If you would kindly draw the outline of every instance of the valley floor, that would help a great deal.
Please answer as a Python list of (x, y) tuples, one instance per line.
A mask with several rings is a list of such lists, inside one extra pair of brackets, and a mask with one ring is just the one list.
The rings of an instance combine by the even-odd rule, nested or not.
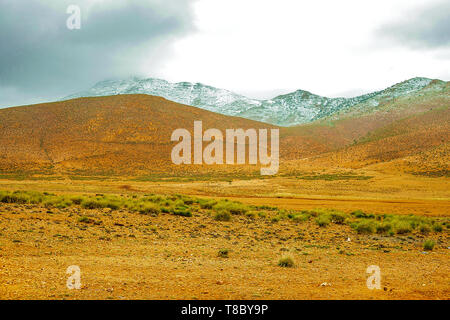
[[(297, 223), (288, 219), (277, 221), (262, 217), (234, 216), (231, 221), (216, 221), (210, 214), (199, 212), (190, 217), (175, 216), (167, 213), (151, 216), (121, 209), (113, 212), (108, 209), (84, 209), (79, 207), (51, 208), (36, 204), (2, 203), (0, 207), (0, 299), (450, 299), (450, 284), (449, 233), (448, 228), (440, 232), (386, 235), (376, 234), (359, 234), (347, 225), (332, 224), (321, 228), (312, 220)], [(308, 210), (315, 208), (331, 208), (349, 212), (359, 209), (378, 214), (423, 215), (445, 219), (450, 217), (450, 201), (447, 178), (429, 178), (404, 175), (397, 177), (366, 172), (370, 179), (310, 180), (293, 176), (258, 180), (210, 181), (185, 181), (79, 180), (0, 180), (0, 190), (31, 190), (68, 194), (88, 194), (105, 193), (130, 195), (147, 193), (168, 194), (185, 194), (216, 198), (228, 198), (250, 204), (274, 206), (287, 209)], [(370, 275), (365, 272), (369, 265), (378, 265), (381, 271), (381, 290), (369, 290), (365, 282)], [(67, 290), (67, 266), (81, 267), (81, 290)], [(292, 257), (295, 265), (291, 269), (278, 266), (279, 259), (286, 255)], [(424, 251), (423, 244), (427, 238), (437, 243), (432, 251)], [(80, 221), (81, 216), (90, 217), (87, 223)], [(218, 252), (224, 249), (229, 253), (221, 256)]]

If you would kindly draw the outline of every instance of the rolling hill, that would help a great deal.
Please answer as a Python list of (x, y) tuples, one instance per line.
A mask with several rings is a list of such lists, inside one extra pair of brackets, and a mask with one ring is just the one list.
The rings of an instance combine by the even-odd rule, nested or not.
[[(180, 127), (192, 131), (194, 120), (202, 120), (204, 129), (215, 128), (223, 131), (228, 128), (277, 128), (275, 126), (238, 117), (227, 116), (148, 95), (115, 95), (103, 97), (79, 98), (65, 101), (10, 108), (0, 110), (0, 173), (98, 175), (130, 175), (134, 176), (157, 175), (213, 175), (221, 172), (236, 176), (257, 174), (258, 168), (254, 166), (214, 166), (200, 165), (176, 166), (171, 163), (170, 152), (176, 143), (170, 141), (171, 132)], [(437, 175), (448, 175), (450, 130), (450, 84), (439, 81), (432, 81), (425, 87), (408, 95), (382, 101), (369, 108), (357, 105), (317, 121), (296, 127), (280, 128), (280, 139), (281, 173), (305, 170), (372, 167), (377, 170), (399, 170), (418, 174)]]

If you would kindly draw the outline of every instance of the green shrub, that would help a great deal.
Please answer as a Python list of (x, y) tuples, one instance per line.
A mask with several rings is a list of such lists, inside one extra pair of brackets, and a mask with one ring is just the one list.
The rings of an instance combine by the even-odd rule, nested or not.
[(398, 234), (406, 234), (411, 232), (412, 231), (412, 227), (410, 223), (406, 221), (398, 221), (395, 225), (395, 232)]
[(364, 220), (356, 224), (356, 226), (355, 230), (356, 230), (358, 234), (371, 234), (375, 232), (375, 226), (373, 222), (371, 221)]
[(212, 209), (214, 205), (218, 204), (217, 203), (217, 201), (213, 200), (208, 200), (200, 199), (199, 202), (200, 208), (205, 209)]
[(361, 210), (357, 210), (351, 213), (351, 214), (357, 218), (373, 218), (376, 217), (372, 214), (368, 214), (364, 212)]
[(231, 214), (234, 215), (240, 215), (244, 214), (249, 211), (249, 208), (245, 205), (241, 203), (235, 202), (226, 201), (222, 201), (215, 205), (214, 205), (213, 209), (218, 212), (223, 211), (227, 211)]
[(256, 213), (254, 211), (250, 211), (246, 213), (245, 216), (251, 219), (254, 219), (256, 217)]
[(229, 257), (229, 250), (227, 249), (220, 249), (218, 252), (218, 257), (227, 258)]
[(81, 205), (81, 204), (85, 199), (84, 197), (80, 196), (74, 196), (69, 199), (71, 200), (73, 204), (77, 205)]
[(214, 216), (214, 219), (218, 221), (230, 221), (231, 219), (231, 214), (227, 211), (219, 211), (221, 212), (217, 212)]
[(24, 204), (28, 203), (29, 199), (29, 197), (27, 194), (23, 194), (23, 193), (19, 191), (15, 191), (14, 193), (6, 192), (1, 195), (1, 197), (0, 202), (5, 203), (13, 203)]
[(331, 221), (330, 217), (327, 215), (323, 214), (323, 215), (318, 216), (315, 220), (316, 223), (321, 227), (326, 227)]
[(96, 209), (105, 208), (106, 206), (105, 202), (103, 202), (97, 199), (84, 199), (81, 204), (82, 207), (86, 209)]
[(336, 212), (331, 212), (330, 214), (332, 222), (336, 224), (344, 224), (345, 219), (346, 221), (347, 215), (345, 213), (334, 211)]
[(432, 240), (426, 240), (423, 245), (423, 249), (427, 251), (432, 251), (435, 245), (435, 242)]
[(431, 229), (429, 225), (423, 224), (419, 226), (419, 231), (423, 234), (427, 234), (431, 232)]
[(179, 216), (188, 217), (192, 217), (192, 212), (186, 207), (177, 207), (172, 209), (172, 214)]
[(160, 207), (156, 204), (151, 202), (147, 202), (142, 204), (141, 204), (138, 210), (138, 211), (140, 214), (151, 215), (157, 215), (161, 212)]
[(279, 215), (272, 217), (271, 220), (272, 223), (276, 223), (280, 221), (281, 220), (281, 216)]
[(309, 214), (301, 213), (299, 214), (294, 215), (292, 219), (293, 221), (298, 223), (300, 222), (304, 222), (309, 220), (310, 219), (310, 215)]
[(184, 204), (189, 205), (190, 205), (194, 204), (194, 200), (190, 198), (183, 198)]
[(290, 268), (294, 267), (295, 264), (293, 258), (289, 256), (285, 256), (281, 258), (278, 263), (278, 266), (283, 267)]
[(437, 224), (433, 225), (433, 230), (436, 232), (442, 232), (443, 230), (443, 228), (441, 224)]
[(83, 223), (91, 223), (92, 221), (91, 219), (85, 216), (81, 216), (83, 217), (78, 218), (78, 222)]
[(389, 233), (390, 230), (391, 232), (392, 226), (390, 223), (384, 222), (376, 225), (376, 232), (379, 234)]

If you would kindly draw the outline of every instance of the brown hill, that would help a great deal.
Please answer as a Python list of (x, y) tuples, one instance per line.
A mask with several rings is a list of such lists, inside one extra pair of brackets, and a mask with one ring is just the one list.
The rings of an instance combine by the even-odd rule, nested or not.
[(310, 124), (284, 130), (290, 141), (310, 139), (322, 147), (323, 152), (314, 154), (302, 153), (300, 149), (290, 151), (285, 149), (285, 160), (291, 160), (288, 166), (292, 169), (299, 166), (312, 168), (316, 167), (327, 168), (333, 167), (352, 168), (368, 167), (391, 171), (402, 171), (435, 175), (448, 175), (450, 162), (449, 146), (450, 140), (450, 83), (436, 82), (416, 93), (376, 107), (369, 111), (365, 110), (351, 109), (344, 113), (337, 116)]
[[(162, 98), (145, 95), (120, 95), (111, 97), (81, 98), (67, 101), (4, 109), (0, 109), (0, 172), (93, 175), (184, 175), (209, 174), (213, 171), (240, 175), (259, 174), (258, 166), (174, 166), (169, 155), (176, 142), (170, 142), (171, 133), (178, 128), (185, 128), (192, 132), (194, 120), (202, 120), (204, 129), (215, 128), (224, 131), (228, 128), (276, 128), (271, 125), (235, 117), (230, 117), (169, 101)], [(448, 173), (449, 156), (448, 152), (450, 115), (448, 108), (450, 104), (449, 83), (431, 85), (415, 95), (401, 98), (367, 111), (355, 109), (349, 110), (336, 117), (293, 128), (280, 128), (281, 173), (319, 168), (359, 168), (370, 166), (382, 170), (399, 170), (419, 173), (428, 172)]]
[[(4, 172), (29, 172), (99, 174), (139, 174), (151, 172), (170, 172), (181, 168), (171, 165), (171, 149), (177, 143), (170, 140), (173, 129), (185, 128), (192, 132), (194, 120), (202, 120), (204, 129), (215, 128), (225, 131), (226, 128), (273, 128), (273, 126), (241, 118), (229, 117), (192, 107), (175, 103), (162, 98), (145, 95), (121, 95), (112, 97), (82, 98), (67, 101), (4, 109), (0, 110), (0, 170)], [(188, 171), (192, 172), (198, 170), (198, 166), (189, 166)]]

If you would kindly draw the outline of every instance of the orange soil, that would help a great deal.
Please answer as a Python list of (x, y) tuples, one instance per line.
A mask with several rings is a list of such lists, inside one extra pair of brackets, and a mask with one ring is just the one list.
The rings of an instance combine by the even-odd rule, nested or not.
[[(448, 233), (428, 235), (438, 243), (433, 251), (427, 254), (422, 253), (423, 236), (403, 237), (364, 236), (355, 234), (349, 227), (335, 225), (321, 229), (312, 222), (296, 224), (290, 221), (271, 223), (268, 219), (235, 217), (232, 222), (218, 222), (200, 212), (190, 219), (165, 214), (155, 217), (126, 212), (117, 212), (110, 215), (107, 210), (100, 211), (72, 208), (48, 212), (45, 208), (17, 205), (1, 205), (0, 211), (0, 298), (5, 299), (450, 299), (449, 272)], [(366, 285), (366, 267), (377, 264), (381, 269), (382, 290), (369, 290)], [(82, 290), (68, 290), (66, 270), (69, 265), (78, 265), (81, 269)], [(278, 259), (285, 254), (292, 256), (296, 264), (294, 268), (282, 268), (277, 265)], [(97, 224), (84, 224), (77, 220), (80, 215), (88, 215)], [(217, 257), (220, 248), (230, 249), (229, 258)], [(332, 286), (319, 286), (326, 281)]]

